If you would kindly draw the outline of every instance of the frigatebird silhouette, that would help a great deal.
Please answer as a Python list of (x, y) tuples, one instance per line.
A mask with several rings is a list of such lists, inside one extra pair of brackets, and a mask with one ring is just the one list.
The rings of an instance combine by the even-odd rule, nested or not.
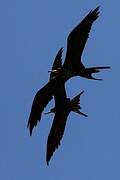
[[(34, 126), (36, 126), (38, 121), (40, 121), (42, 112), (48, 103), (52, 98), (56, 91), (59, 87), (59, 83), (60, 83), (64, 84), (67, 80), (74, 76), (80, 76), (89, 79), (98, 80), (102, 80), (93, 77), (92, 74), (100, 72), (101, 69), (108, 69), (111, 67), (107, 66), (95, 67), (87, 68), (82, 64), (81, 59), (82, 53), (89, 35), (90, 30), (94, 21), (98, 18), (99, 12), (99, 7), (98, 7), (92, 11), (91, 10), (88, 14), (82, 21), (79, 25), (75, 27), (69, 35), (67, 41), (67, 50), (65, 60), (63, 65), (61, 68), (55, 69), (55, 68), (51, 70), (54, 74), (54, 75), (46, 85), (41, 89), (37, 92), (34, 98), (29, 118), (27, 127), (28, 127), (30, 131), (30, 136), (32, 133), (32, 129), (33, 131)], [(56, 58), (61, 57), (62, 55), (62, 47), (57, 54)]]
[[(59, 81), (59, 89), (58, 87), (54, 94), (55, 106), (55, 107), (50, 110), (50, 112), (44, 114), (53, 113), (55, 114), (51, 129), (48, 137), (47, 144), (47, 148), (46, 157), (47, 165), (49, 165), (49, 162), (54, 152), (58, 147), (63, 136), (67, 120), (69, 113), (72, 111), (79, 114), (84, 116), (87, 117), (87, 115), (81, 112), (80, 109), (81, 109), (80, 104), (80, 97), (83, 93), (85, 91), (83, 91), (73, 98), (74, 99), (67, 98), (65, 87), (64, 83), (61, 81)], [(55, 69), (59, 69), (62, 67), (61, 56), (61, 49), (58, 53), (58, 55), (55, 59), (55, 60), (53, 64), (52, 70)], [(52, 71), (50, 75), (50, 80), (57, 76), (56, 75), (57, 71)]]

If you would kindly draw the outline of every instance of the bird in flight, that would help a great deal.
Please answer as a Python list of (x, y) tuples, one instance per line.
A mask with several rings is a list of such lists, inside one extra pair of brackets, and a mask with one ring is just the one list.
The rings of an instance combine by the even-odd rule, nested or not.
[[(89, 36), (90, 30), (94, 21), (98, 18), (99, 12), (99, 7), (98, 7), (92, 11), (90, 11), (87, 15), (70, 33), (67, 39), (67, 50), (65, 59), (64, 63), (61, 67), (57, 68), (51, 68), (53, 69), (49, 71), (55, 75), (51, 75), (51, 77), (47, 84), (37, 92), (34, 98), (29, 118), (27, 126), (28, 127), (30, 131), (30, 136), (32, 133), (33, 129), (37, 124), (37, 122), (41, 120), (41, 116), (44, 109), (48, 103), (50, 101), (57, 91), (60, 83), (65, 84), (66, 81), (75, 76), (80, 76), (89, 79), (98, 80), (102, 80), (92, 76), (93, 73), (97, 73), (101, 71), (99, 70), (105, 69), (109, 69), (110, 67), (109, 66), (105, 66), (95, 67), (86, 68), (81, 61), (81, 57), (87, 40)], [(55, 59), (58, 58), (62, 58), (62, 53), (63, 49), (61, 48), (58, 52)]]
[[(67, 98), (65, 87), (64, 83), (63, 83), (60, 78), (59, 84), (59, 88), (55, 91), (54, 97), (55, 103), (55, 107), (50, 110), (50, 112), (44, 114), (53, 113), (55, 114), (54, 118), (50, 132), (48, 136), (47, 145), (46, 159), (47, 165), (48, 165), (51, 158), (54, 152), (58, 147), (63, 136), (67, 120), (68, 117), (70, 112), (72, 111), (81, 115), (87, 117), (87, 115), (81, 112), (80, 109), (81, 109), (80, 104), (80, 97), (83, 93), (83, 91), (73, 98), (74, 99)], [(55, 69), (59, 69), (62, 67), (61, 56), (61, 48), (59, 52), (58, 51), (58, 56), (56, 57), (54, 62), (53, 65), (52, 70)], [(52, 79), (56, 77), (56, 71), (52, 71), (50, 75), (50, 79)]]

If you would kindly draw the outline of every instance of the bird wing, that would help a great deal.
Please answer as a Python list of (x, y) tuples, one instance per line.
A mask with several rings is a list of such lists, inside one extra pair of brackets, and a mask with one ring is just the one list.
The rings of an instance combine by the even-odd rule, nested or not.
[[(54, 62), (52, 66), (52, 70), (57, 70), (57, 69), (62, 67), (62, 56), (63, 48), (61, 48), (58, 52), (55, 58)], [(53, 72), (51, 72), (50, 75), (50, 80), (55, 77), (55, 73)]]
[[(61, 77), (58, 77), (57, 80), (57, 85), (56, 89), (54, 93), (55, 105), (56, 109), (57, 107), (59, 108), (61, 107), (61, 103), (64, 103), (64, 99), (65, 101), (67, 97), (64, 83), (62, 81)], [(52, 66), (52, 70), (55, 70), (59, 68), (62, 68), (62, 56), (63, 48), (61, 48), (58, 52), (55, 58), (54, 62)], [(56, 78), (56, 74), (53, 72), (51, 72), (50, 75), (50, 79), (54, 78), (55, 76)]]
[[(51, 129), (48, 137), (47, 144), (47, 148), (46, 159), (48, 165), (49, 163), (49, 162), (54, 152), (58, 147), (60, 144), (60, 142), (63, 136), (66, 124), (67, 118), (69, 114), (69, 112), (64, 110), (64, 108), (60, 108), (62, 109), (59, 109), (59, 112), (57, 109), (57, 113), (56, 111), (55, 115)], [(62, 104), (61, 107), (63, 106)]]
[(61, 83), (61, 79), (59, 83), (58, 81), (59, 84), (57, 89), (54, 93), (55, 107), (57, 109), (61, 109), (61, 106), (65, 106), (64, 105), (66, 102), (67, 96), (64, 83), (62, 81)]
[(66, 124), (68, 114), (69, 116), (69, 111), (67, 111), (66, 105), (67, 101), (67, 97), (64, 83), (62, 82), (61, 78), (59, 79), (58, 77), (57, 84), (58, 85), (56, 90), (54, 94), (55, 104), (55, 114), (52, 126), (48, 137), (47, 144), (47, 153), (46, 158), (47, 164), (48, 164), (53, 154), (56, 149), (60, 144), (60, 140), (61, 140), (64, 133), (65, 126)]
[(35, 126), (36, 126), (38, 121), (40, 121), (42, 112), (48, 103), (52, 98), (53, 90), (54, 87), (52, 82), (48, 82), (44, 87), (37, 92), (34, 98), (32, 105), (31, 111), (28, 122), (27, 127), (28, 127), (30, 131), (30, 136), (32, 133), (32, 131)]
[(99, 13), (99, 7), (98, 7), (92, 11), (89, 12), (87, 16), (83, 19), (81, 23), (76, 26), (69, 35), (67, 41), (67, 51), (65, 61), (63, 66), (68, 69), (72, 67), (72, 68), (76, 68), (81, 66), (81, 65), (83, 66), (81, 62), (81, 56), (87, 40), (88, 39), (90, 30), (93, 23), (98, 17)]
[[(44, 87), (37, 92), (34, 98), (32, 106), (31, 111), (28, 122), (27, 127), (29, 128), (30, 134), (31, 136), (32, 134), (33, 129), (37, 124), (37, 122), (41, 120), (41, 118), (42, 112), (48, 103), (52, 98), (52, 96), (54, 92), (57, 88), (59, 84), (59, 79), (57, 80), (54, 79), (54, 80), (49, 81)], [(61, 58), (62, 56), (62, 47), (58, 52), (56, 56), (55, 61), (54, 61), (52, 69), (55, 69), (62, 66)], [(54, 75), (54, 73), (51, 72), (50, 77), (51, 79)]]

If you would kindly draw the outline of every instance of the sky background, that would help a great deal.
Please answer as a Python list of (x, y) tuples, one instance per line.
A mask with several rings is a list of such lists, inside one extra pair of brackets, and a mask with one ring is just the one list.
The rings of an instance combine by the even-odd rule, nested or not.
[[(119, 1), (87, 0), (63, 0), (59, 1), (53, 0), (15, 0), (5, 0), (0, 2), (0, 85), (0, 117), (1, 121), (0, 130), (0, 179), (5, 180), (48, 180), (68, 180), (78, 179), (83, 180), (107, 180), (120, 179), (120, 83), (120, 73), (119, 69), (120, 65), (120, 3)], [(93, 26), (82, 57), (86, 66), (111, 65), (111, 70), (102, 71), (97, 77), (105, 79), (102, 81), (92, 81), (77, 77), (70, 80), (66, 84), (68, 97), (73, 97), (83, 90), (85, 91), (81, 98), (82, 112), (88, 114), (88, 118), (83, 117), (73, 113), (70, 114), (62, 141), (61, 145), (54, 155), (50, 162), (49, 168), (46, 164), (46, 143), (54, 115), (43, 115), (41, 122), (34, 130), (32, 138), (30, 137), (27, 127), (27, 123), (33, 99), (37, 91), (47, 83), (49, 76), (48, 71), (51, 67), (56, 54), (60, 47), (64, 47), (64, 57), (66, 49), (66, 40), (69, 33), (87, 14), (91, 10), (97, 7), (100, 4), (100, 16)], [(48, 111), (54, 104), (51, 102), (44, 111)]]

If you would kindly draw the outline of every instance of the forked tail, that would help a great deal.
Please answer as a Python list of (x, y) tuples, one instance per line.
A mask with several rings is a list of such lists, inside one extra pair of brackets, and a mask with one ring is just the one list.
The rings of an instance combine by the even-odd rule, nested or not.
[(98, 67), (86, 68), (86, 69), (88, 76), (89, 79), (97, 80), (101, 80), (103, 79), (96, 78), (92, 76), (92, 74), (100, 72), (100, 70), (105, 69), (110, 69), (112, 67), (108, 66), (104, 66), (102, 67)]
[(80, 102), (80, 97), (83, 93), (85, 91), (83, 91), (76, 96), (70, 101), (71, 105), (71, 109), (72, 111), (82, 115), (86, 117), (87, 117), (87, 115), (81, 112), (80, 109), (81, 109)]

